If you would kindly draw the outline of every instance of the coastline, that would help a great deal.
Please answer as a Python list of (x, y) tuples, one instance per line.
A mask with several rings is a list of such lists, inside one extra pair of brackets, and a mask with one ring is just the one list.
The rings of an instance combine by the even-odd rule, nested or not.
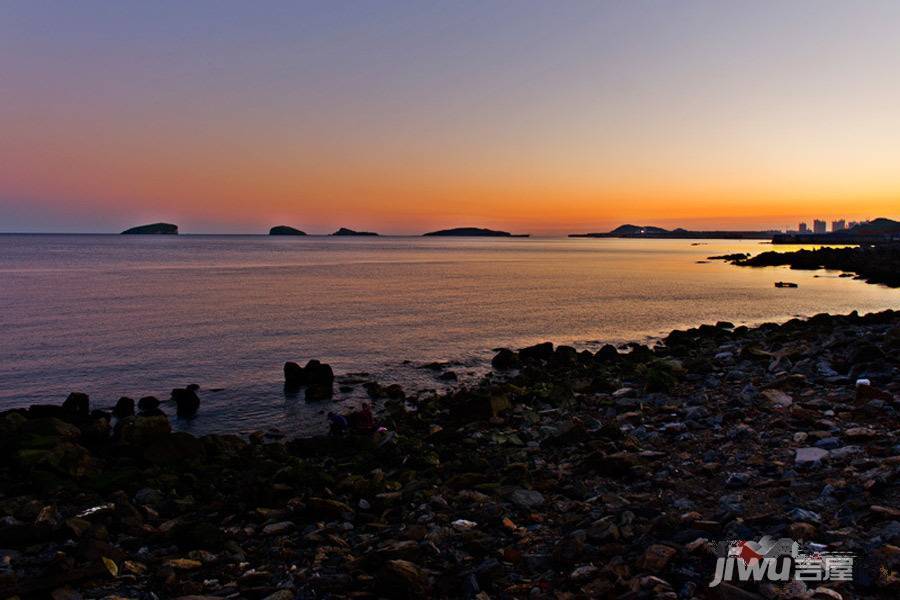
[[(391, 597), (543, 596), (554, 590), (582, 597), (704, 589), (714, 573), (711, 541), (789, 536), (860, 554), (872, 575), (839, 589), (860, 597), (876, 597), (897, 584), (879, 579), (878, 568), (897, 562), (900, 453), (896, 433), (899, 393), (900, 311), (864, 315), (818, 316), (749, 328), (723, 323), (671, 333), (655, 348), (633, 342), (627, 354), (608, 346), (593, 353), (547, 344), (497, 353), (493, 370), (473, 386), (457, 387), (444, 395), (386, 399), (375, 404), (379, 421), (390, 433), (273, 441), (263, 436), (170, 434), (166, 417), (136, 417), (115, 432), (103, 415), (88, 412), (81, 403), (5, 411), (0, 418), (3, 463), (1, 547), (9, 549), (9, 566), (0, 573), (0, 588), (27, 597), (70, 586), (98, 596), (152, 590), (167, 597), (190, 595), (288, 598), (298, 594), (375, 593)], [(869, 379), (871, 386), (855, 387), (856, 379)]]

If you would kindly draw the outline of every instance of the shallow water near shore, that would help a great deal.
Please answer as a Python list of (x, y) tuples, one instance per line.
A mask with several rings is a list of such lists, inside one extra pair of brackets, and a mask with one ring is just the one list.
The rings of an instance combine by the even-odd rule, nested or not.
[[(198, 433), (278, 428), (291, 436), (321, 431), (330, 403), (311, 404), (283, 393), (281, 368), (285, 361), (318, 358), (333, 365), (338, 375), (364, 371), (383, 383), (400, 383), (407, 388), (442, 388), (435, 371), (419, 368), (425, 363), (444, 360), (464, 380), (484, 370), (493, 348), (522, 346), (548, 339), (581, 347), (651, 338), (675, 329), (720, 320), (751, 324), (819, 313), (871, 312), (900, 306), (900, 291), (837, 276), (835, 272), (740, 268), (717, 261), (698, 263), (713, 255), (774, 249), (756, 240), (508, 239), (384, 237), (364, 238), (230, 236), (0, 235), (0, 409), (37, 403), (60, 403), (71, 390), (90, 393), (94, 407), (112, 405), (119, 396), (155, 395), (165, 400), (171, 388), (197, 382), (201, 387), (202, 409), (193, 421), (176, 421), (176, 427)], [(336, 403), (352, 404), (365, 397), (360, 385), (335, 396)], [(798, 289), (774, 289), (778, 280), (798, 282)]]

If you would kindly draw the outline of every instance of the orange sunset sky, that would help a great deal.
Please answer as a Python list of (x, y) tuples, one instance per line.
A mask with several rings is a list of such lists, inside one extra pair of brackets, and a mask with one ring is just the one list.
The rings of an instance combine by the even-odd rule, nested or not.
[(113, 231), (156, 219), (178, 223), (185, 232), (261, 232), (280, 222), (323, 233), (343, 226), (389, 233), (417, 233), (434, 228), (475, 225), (542, 234), (605, 230), (625, 222), (724, 229), (796, 227), (798, 220), (899, 216), (900, 200), (900, 2), (718, 2), (264, 3), (225, 2), (147, 3), (13, 1), (0, 6), (0, 231)]

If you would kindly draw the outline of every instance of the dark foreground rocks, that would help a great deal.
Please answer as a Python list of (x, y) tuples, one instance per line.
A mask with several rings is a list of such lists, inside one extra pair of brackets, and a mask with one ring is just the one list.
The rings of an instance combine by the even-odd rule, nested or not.
[[(115, 423), (102, 410), (84, 413), (82, 400), (0, 413), (0, 596), (75, 598), (606, 598), (897, 598), (900, 566), (900, 521), (898, 411), (900, 396), (900, 312), (819, 317), (748, 329), (723, 322), (671, 333), (662, 344), (591, 352), (545, 344), (503, 352), (494, 372), (475, 386), (437, 395), (379, 396), (379, 419), (388, 432), (265, 443), (263, 436), (194, 436), (170, 432), (166, 416), (139, 413)], [(709, 589), (715, 570), (714, 542), (759, 539), (765, 535), (794, 538), (824, 550), (856, 553), (858, 569), (852, 582), (732, 583)]]

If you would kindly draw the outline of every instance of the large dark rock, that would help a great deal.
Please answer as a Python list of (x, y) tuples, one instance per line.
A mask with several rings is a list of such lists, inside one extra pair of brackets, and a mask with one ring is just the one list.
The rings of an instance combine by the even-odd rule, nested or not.
[(612, 344), (605, 344), (594, 355), (596, 361), (603, 363), (616, 361), (619, 359), (620, 355), (617, 349)]
[(321, 363), (319, 360), (311, 359), (304, 368), (294, 362), (286, 362), (284, 366), (285, 381), (286, 385), (295, 386), (309, 385), (332, 386), (334, 379), (333, 371), (330, 365)]
[(176, 388), (171, 391), (171, 399), (176, 403), (177, 407), (176, 412), (177, 416), (188, 418), (195, 416), (200, 406), (200, 400), (196, 392), (197, 387), (192, 385), (185, 388)]
[(90, 413), (89, 395), (78, 392), (74, 392), (69, 394), (69, 395), (63, 404), (63, 409), (67, 412), (80, 417), (88, 417)]
[(519, 359), (517, 354), (511, 350), (506, 348), (501, 348), (492, 359), (491, 363), (493, 368), (497, 370), (508, 370), (518, 368), (519, 364)]
[(554, 345), (550, 342), (544, 342), (535, 345), (520, 349), (518, 354), (521, 361), (526, 362), (541, 360), (551, 360), (554, 355)]
[(147, 396), (141, 398), (138, 402), (139, 415), (144, 416), (165, 416), (165, 413), (159, 408), (160, 404), (159, 400), (152, 396)]
[(135, 403), (133, 399), (128, 397), (121, 397), (117, 402), (113, 410), (113, 414), (118, 420), (135, 414)]
[(178, 226), (173, 224), (165, 223), (159, 222), (161, 223), (156, 223), (138, 226), (123, 231), (122, 234), (162, 234), (173, 235), (178, 233)]

